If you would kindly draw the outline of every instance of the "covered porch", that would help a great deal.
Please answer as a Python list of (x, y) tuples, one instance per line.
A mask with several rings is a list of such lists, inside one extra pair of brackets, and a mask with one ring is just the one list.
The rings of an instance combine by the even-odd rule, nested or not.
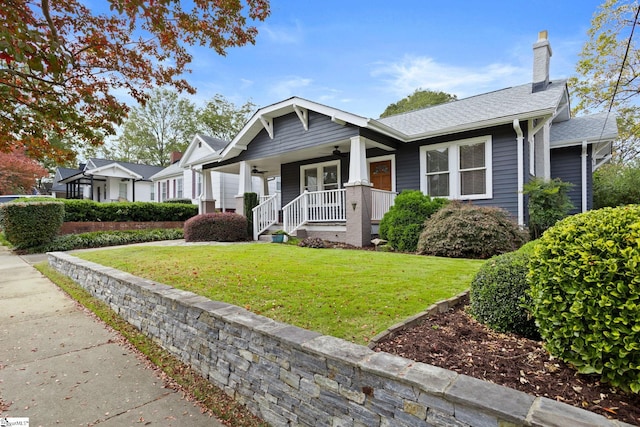
[[(370, 245), (372, 234), (377, 233), (377, 224), (392, 205), (395, 198), (395, 160), (393, 148), (361, 136), (355, 136), (350, 138), (271, 156), (251, 159), (211, 168), (215, 171), (237, 173), (239, 177), (236, 212), (243, 212), (244, 193), (250, 191), (252, 181), (257, 177), (261, 178), (262, 186), (260, 204), (253, 209), (253, 239), (258, 240), (260, 235), (280, 229), (291, 235), (302, 237), (318, 237), (329, 240), (340, 241), (358, 246)], [(281, 185), (275, 190), (268, 182), (279, 177)]]

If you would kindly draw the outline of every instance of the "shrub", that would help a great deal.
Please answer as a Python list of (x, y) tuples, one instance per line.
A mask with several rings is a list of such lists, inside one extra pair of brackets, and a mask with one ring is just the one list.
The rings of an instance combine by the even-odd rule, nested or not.
[(104, 247), (154, 241), (182, 239), (184, 236), (182, 229), (151, 229), (145, 230), (107, 231), (85, 233), (64, 235), (55, 237), (53, 241), (44, 245), (31, 248), (20, 252), (33, 253), (42, 253), (54, 251), (66, 251), (76, 249)]
[(603, 380), (626, 390), (640, 393), (640, 205), (629, 205), (621, 208), (605, 208), (576, 215), (562, 220), (544, 234), (535, 248), (529, 267), (530, 294), (532, 299), (531, 311), (547, 349), (553, 355), (576, 367), (582, 373), (599, 373)]
[(418, 243), (418, 253), (422, 254), (458, 258), (476, 258), (483, 259), (516, 250), (528, 240), (527, 233), (520, 230), (505, 210), (491, 207), (480, 207), (467, 203), (456, 201), (450, 203), (438, 211), (425, 222), (425, 226)]
[(564, 182), (558, 178), (548, 181), (537, 178), (524, 185), (523, 193), (529, 196), (528, 204), (529, 218), (529, 229), (532, 239), (537, 239), (550, 227), (563, 218), (566, 217), (574, 206), (570, 201), (568, 191), (574, 184)]
[(636, 163), (636, 166), (619, 164), (607, 164), (598, 169), (593, 175), (593, 200), (594, 208), (609, 207), (640, 203), (640, 163)]
[(318, 238), (306, 238), (297, 244), (301, 247), (316, 248), (326, 248), (326, 244), (325, 243), (322, 239)]
[(169, 203), (188, 204), (193, 204), (192, 200), (188, 198), (177, 198), (175, 199), (169, 199), (162, 202), (165, 203)]
[(198, 207), (192, 204), (176, 203), (132, 202), (120, 202), (102, 203), (89, 200), (63, 199), (65, 206), (65, 215), (64, 222), (77, 221), (81, 222), (90, 221), (113, 221), (117, 222), (136, 221), (184, 221), (198, 214)]
[(472, 281), (470, 291), (470, 314), (480, 322), (485, 324), (496, 331), (514, 333), (536, 340), (540, 338), (537, 328), (526, 307), (530, 306), (530, 297), (527, 293), (529, 286), (527, 281), (528, 263), (531, 256), (533, 241), (516, 251), (496, 256), (487, 261), (480, 269)]
[(57, 202), (35, 202), (33, 203), (7, 203), (0, 205), (2, 212), (2, 226), (7, 240), (17, 249), (22, 249), (45, 244), (51, 242), (58, 233), (63, 223), (64, 211), (64, 204)]
[(209, 241), (230, 242), (247, 240), (247, 221), (245, 217), (241, 215), (233, 213), (210, 213), (198, 215), (186, 221), (184, 225), (184, 234), (186, 242), (203, 241)]
[(424, 225), (425, 220), (448, 202), (446, 199), (437, 198), (433, 199), (419, 191), (415, 190), (405, 190), (398, 195), (395, 199), (394, 204), (384, 216), (380, 223), (379, 233), (381, 238), (387, 240), (390, 245), (397, 250), (407, 252), (416, 252), (419, 237)]

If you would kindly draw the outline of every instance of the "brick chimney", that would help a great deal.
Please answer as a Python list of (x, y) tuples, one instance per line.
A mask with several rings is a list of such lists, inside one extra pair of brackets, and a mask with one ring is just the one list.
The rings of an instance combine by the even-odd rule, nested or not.
[(548, 40), (548, 32), (545, 30), (539, 32), (537, 41), (533, 46), (533, 80), (532, 92), (544, 91), (547, 87), (549, 83), (549, 71), (550, 59), (552, 55), (552, 52), (550, 44)]
[(170, 155), (170, 164), (173, 164), (177, 162), (182, 159), (182, 154), (181, 152), (173, 151)]

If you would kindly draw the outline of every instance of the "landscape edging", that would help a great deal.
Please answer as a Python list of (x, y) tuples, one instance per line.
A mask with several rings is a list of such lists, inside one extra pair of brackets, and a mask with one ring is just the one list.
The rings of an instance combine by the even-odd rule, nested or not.
[(56, 270), (66, 275), (108, 305), (122, 317), (244, 405), (253, 413), (274, 426), (304, 425), (351, 426), (363, 425), (372, 426), (392, 425), (397, 426), (554, 426), (575, 425), (630, 426), (587, 411), (545, 398), (541, 398), (433, 366), (406, 359), (343, 340), (274, 321), (236, 306), (216, 301), (59, 252), (49, 253), (49, 264)]

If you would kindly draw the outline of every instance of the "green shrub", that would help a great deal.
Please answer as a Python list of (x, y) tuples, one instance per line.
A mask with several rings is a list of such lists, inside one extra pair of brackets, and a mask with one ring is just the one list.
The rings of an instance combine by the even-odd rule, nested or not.
[(547, 231), (536, 246), (529, 267), (530, 294), (532, 299), (531, 312), (537, 323), (546, 347), (551, 354), (576, 367), (581, 373), (599, 373), (603, 380), (626, 390), (640, 392), (640, 205), (630, 205), (619, 208), (605, 208), (580, 214), (566, 218)]
[(523, 193), (528, 195), (529, 229), (532, 239), (537, 239), (550, 227), (563, 218), (567, 216), (573, 207), (568, 195), (568, 191), (574, 184), (564, 182), (558, 178), (547, 181), (537, 178), (524, 185)]
[(405, 190), (398, 195), (395, 199), (394, 204), (384, 216), (380, 222), (379, 233), (381, 238), (387, 240), (390, 245), (397, 250), (405, 252), (416, 252), (419, 237), (424, 225), (425, 220), (448, 202), (446, 199), (437, 198), (433, 199), (419, 191), (415, 190)]
[(517, 251), (499, 255), (488, 260), (480, 269), (472, 281), (470, 291), (470, 303), (469, 310), (471, 315), (496, 331), (514, 333), (536, 340), (540, 338), (537, 328), (526, 307), (530, 306), (530, 296), (526, 293), (529, 287), (527, 279), (528, 263), (531, 256), (531, 242)]
[(0, 205), (2, 220), (2, 226), (7, 240), (17, 249), (22, 249), (45, 244), (51, 242), (58, 233), (63, 223), (64, 211), (64, 204), (57, 202), (34, 202), (32, 203), (7, 203)]
[(110, 246), (166, 240), (171, 240), (182, 239), (184, 236), (182, 229), (151, 229), (143, 230), (106, 231), (64, 235), (55, 237), (53, 241), (44, 245), (31, 248), (21, 252), (32, 253), (42, 253), (54, 251), (65, 251), (77, 249), (105, 247)]
[(130, 202), (116, 202), (104, 203), (88, 200), (66, 199), (59, 199), (65, 203), (65, 222), (86, 222), (91, 221), (114, 222), (141, 221), (139, 222), (154, 221), (184, 221), (198, 214), (198, 209), (197, 205), (181, 203)]
[(188, 204), (193, 204), (192, 200), (188, 198), (177, 198), (175, 199), (169, 199), (162, 202), (165, 203), (169, 203)]
[(246, 219), (247, 225), (247, 233), (249, 236), (253, 236), (253, 210), (259, 203), (259, 198), (257, 193), (252, 192), (248, 192), (244, 194), (244, 215)]
[(519, 229), (505, 210), (492, 207), (481, 207), (466, 203), (455, 201), (450, 203), (438, 211), (425, 222), (425, 226), (418, 243), (418, 254), (458, 258), (470, 258), (483, 259), (516, 250), (528, 240), (527, 233)]
[(184, 225), (184, 234), (186, 242), (203, 241), (209, 241), (230, 242), (247, 240), (248, 236), (247, 231), (247, 221), (245, 217), (241, 215), (233, 213), (210, 213), (198, 215), (186, 221)]
[(640, 162), (635, 165), (617, 164), (607, 164), (598, 169), (593, 175), (593, 202), (594, 208), (609, 207), (640, 203)]

